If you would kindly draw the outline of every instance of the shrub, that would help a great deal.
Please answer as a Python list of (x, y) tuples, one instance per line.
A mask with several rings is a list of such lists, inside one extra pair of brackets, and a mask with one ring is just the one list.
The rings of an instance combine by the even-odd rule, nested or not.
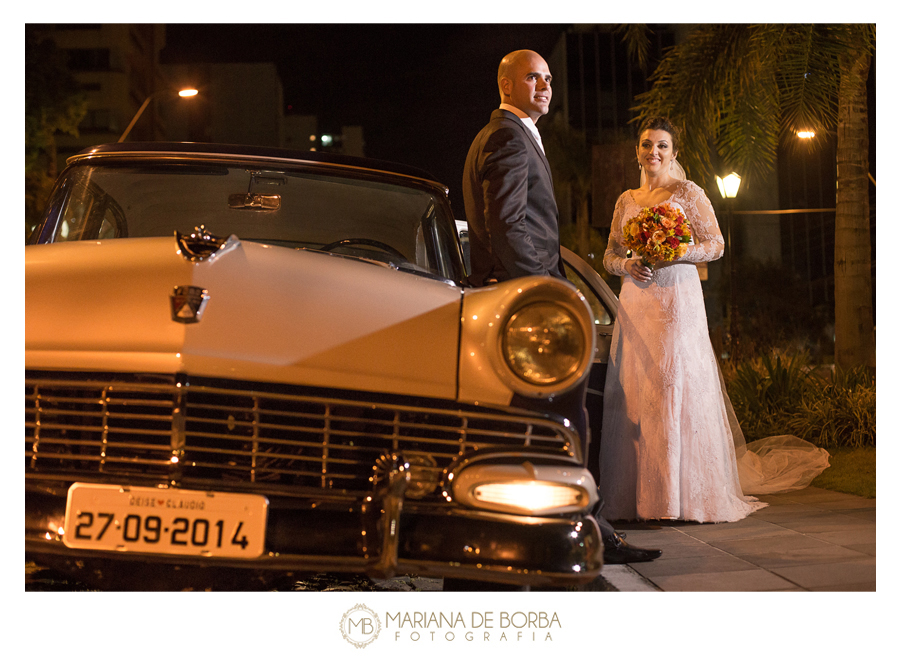
[(738, 364), (734, 367), (728, 385), (729, 394), (746, 439), (750, 441), (784, 433), (785, 415), (801, 400), (810, 378), (805, 354), (801, 353), (791, 357), (778, 352), (774, 352)]
[(835, 372), (824, 377), (811, 372), (805, 352), (790, 356), (783, 353), (773, 352), (724, 370), (729, 395), (747, 442), (775, 435), (792, 434), (823, 447), (852, 447), (875, 446), (875, 376), (864, 368)]
[(823, 386), (810, 386), (805, 391), (799, 406), (787, 419), (788, 432), (824, 447), (852, 447), (875, 446), (875, 378), (862, 367), (846, 372), (836, 371), (829, 382), (825, 382)]

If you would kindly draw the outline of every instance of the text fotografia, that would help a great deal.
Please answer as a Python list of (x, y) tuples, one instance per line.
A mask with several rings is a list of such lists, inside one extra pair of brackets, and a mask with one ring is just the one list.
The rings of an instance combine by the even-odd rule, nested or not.
[(562, 629), (557, 613), (529, 611), (503, 612), (473, 612), (466, 617), (463, 613), (411, 612), (386, 613), (385, 630), (393, 630), (393, 640), (428, 641), (552, 641), (551, 629)]

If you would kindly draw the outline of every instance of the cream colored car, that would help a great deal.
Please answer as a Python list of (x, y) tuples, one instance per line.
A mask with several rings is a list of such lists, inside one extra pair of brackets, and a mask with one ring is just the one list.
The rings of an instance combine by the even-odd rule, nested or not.
[(247, 584), (308, 572), (358, 572), (381, 578), (403, 573), (524, 585), (567, 585), (593, 580), (602, 566), (602, 543), (592, 513), (598, 501), (595, 483), (587, 469), (583, 400), (601, 328), (584, 294), (564, 281), (533, 277), (481, 289), (466, 286), (463, 257), (445, 188), (417, 169), (318, 153), (202, 144), (122, 144), (94, 148), (72, 158), (60, 178), (43, 221), (26, 247), (25, 441), (26, 557), (103, 588), (180, 588), (188, 578), (228, 572)]

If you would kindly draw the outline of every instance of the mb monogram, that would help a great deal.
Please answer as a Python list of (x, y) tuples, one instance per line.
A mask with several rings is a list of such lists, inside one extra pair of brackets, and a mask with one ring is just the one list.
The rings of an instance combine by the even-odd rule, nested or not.
[(375, 640), (381, 630), (381, 621), (376, 613), (363, 604), (357, 604), (343, 615), (340, 625), (341, 632), (345, 640), (359, 648), (363, 648)]

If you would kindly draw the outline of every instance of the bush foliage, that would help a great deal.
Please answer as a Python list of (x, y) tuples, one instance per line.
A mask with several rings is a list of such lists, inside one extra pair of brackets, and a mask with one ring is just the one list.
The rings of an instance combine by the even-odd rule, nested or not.
[(792, 434), (822, 447), (852, 447), (875, 446), (875, 375), (861, 367), (849, 371), (813, 370), (805, 353), (790, 355), (775, 351), (735, 365), (728, 364), (723, 368), (729, 395), (747, 441), (783, 434)]

